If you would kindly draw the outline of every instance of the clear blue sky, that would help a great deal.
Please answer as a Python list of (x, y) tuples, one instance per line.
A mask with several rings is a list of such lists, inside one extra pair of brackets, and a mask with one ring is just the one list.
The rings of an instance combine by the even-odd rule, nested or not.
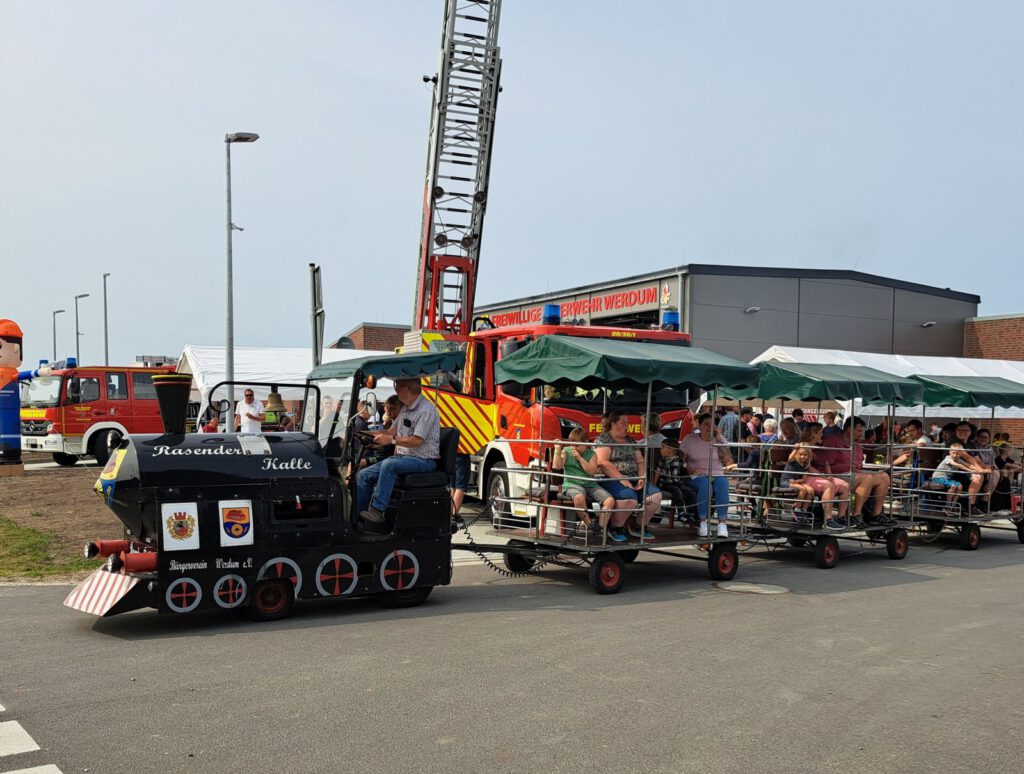
[[(982, 314), (1021, 312), (1024, 183), (1024, 3), (1015, 2), (629, 2), (505, 0), (500, 39), (505, 63), (478, 296), (483, 303), (692, 262), (855, 269), (980, 294)], [(73, 295), (89, 291), (81, 306), (82, 360), (102, 361), (102, 271), (110, 277), (112, 360), (124, 362), (141, 353), (179, 353), (185, 343), (220, 344), (224, 339), (224, 133), (258, 131), (259, 143), (234, 149), (235, 239), (238, 345), (308, 345), (308, 261), (324, 265), (328, 335), (338, 335), (363, 320), (410, 322), (430, 96), (419, 76), (435, 72), (443, 0), (276, 2), (178, 2), (0, 0), (0, 317), (12, 317), (27, 330), (26, 362), (51, 355), (51, 310), (69, 309), (58, 321), (59, 355), (74, 351)]]

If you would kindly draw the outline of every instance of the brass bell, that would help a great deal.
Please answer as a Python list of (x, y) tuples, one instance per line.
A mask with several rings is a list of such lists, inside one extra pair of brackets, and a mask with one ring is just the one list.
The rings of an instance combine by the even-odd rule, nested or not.
[(275, 419), (269, 421), (277, 421), (287, 410), (283, 403), (282, 399), (276, 387), (272, 387), (264, 406), (265, 413), (275, 415)]

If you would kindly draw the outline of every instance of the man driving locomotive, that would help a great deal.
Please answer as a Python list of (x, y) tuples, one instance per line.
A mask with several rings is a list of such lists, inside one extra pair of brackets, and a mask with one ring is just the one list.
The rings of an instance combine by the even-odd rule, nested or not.
[(403, 378), (394, 380), (395, 391), (402, 405), (396, 419), (388, 429), (372, 434), (373, 442), (379, 446), (394, 445), (394, 455), (359, 471), (357, 477), (357, 510), (366, 521), (382, 523), (397, 477), (402, 474), (430, 472), (436, 470), (440, 456), (439, 438), (440, 434), (439, 416), (435, 405), (421, 395), (421, 382), (415, 378)]

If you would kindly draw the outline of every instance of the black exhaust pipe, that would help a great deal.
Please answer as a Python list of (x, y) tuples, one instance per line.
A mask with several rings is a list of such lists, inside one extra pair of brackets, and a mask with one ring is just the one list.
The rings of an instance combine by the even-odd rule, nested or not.
[(181, 435), (185, 434), (185, 428), (188, 402), (191, 390), (192, 374), (155, 374), (152, 379), (157, 395), (164, 431), (168, 434)]

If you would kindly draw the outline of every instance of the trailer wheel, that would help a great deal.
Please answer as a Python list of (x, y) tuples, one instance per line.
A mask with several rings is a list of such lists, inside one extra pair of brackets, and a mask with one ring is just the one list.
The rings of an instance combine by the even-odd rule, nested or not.
[(595, 556), (590, 566), (589, 575), (590, 584), (597, 593), (602, 595), (618, 593), (624, 582), (624, 562), (616, 552), (601, 552)]
[(959, 540), (960, 548), (970, 551), (976, 550), (979, 547), (981, 539), (981, 532), (980, 527), (976, 524), (965, 524), (961, 529)]
[(896, 560), (902, 560), (906, 555), (909, 549), (908, 535), (905, 529), (900, 528), (889, 531), (886, 535), (886, 547), (889, 558)]
[(824, 536), (817, 539), (815, 546), (815, 559), (818, 567), (824, 569), (829, 569), (834, 567), (838, 561), (839, 555), (838, 541), (834, 537), (828, 536)]
[(633, 563), (638, 558), (640, 553), (639, 549), (634, 549), (630, 550), (626, 550), (617, 552), (625, 564)]
[(789, 545), (795, 548), (803, 548), (807, 542), (806, 538), (799, 536), (790, 536), (786, 539)]
[(1018, 539), (1020, 543), (1024, 543), (1024, 520), (1016, 521), (1016, 527), (1017, 531)]
[(294, 587), (291, 581), (287, 579), (272, 579), (259, 582), (255, 587), (249, 602), (245, 609), (246, 615), (253, 620), (260, 621), (269, 621), (283, 619), (289, 615), (294, 601)]
[(386, 608), (394, 609), (418, 606), (424, 602), (431, 593), (433, 586), (426, 586), (406, 590), (389, 592), (377, 595), (375, 598), (379, 605)]
[(52, 455), (54, 462), (63, 467), (70, 467), (76, 465), (80, 458), (76, 455), (58, 452)]
[(738, 567), (738, 556), (734, 543), (718, 543), (713, 546), (710, 552), (708, 560), (709, 573), (713, 580), (731, 580), (736, 574)]
[(510, 572), (518, 574), (529, 572), (536, 565), (536, 559), (521, 553), (513, 551), (503, 554), (503, 562), (507, 570)]

